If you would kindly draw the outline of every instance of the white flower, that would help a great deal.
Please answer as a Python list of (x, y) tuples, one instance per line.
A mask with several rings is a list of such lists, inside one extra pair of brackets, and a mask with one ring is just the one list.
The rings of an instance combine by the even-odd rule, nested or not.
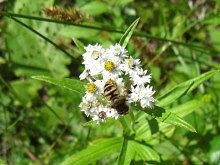
[(153, 95), (155, 92), (151, 86), (147, 85), (147, 86), (146, 88), (143, 84), (142, 86), (138, 86), (134, 87), (132, 86), (130, 95), (129, 96), (128, 100), (130, 103), (139, 101), (141, 105), (142, 108), (150, 107), (150, 108), (152, 107), (152, 103), (155, 101), (153, 97)]
[[(106, 99), (104, 93), (104, 87), (107, 81), (111, 79), (115, 82), (118, 92), (115, 92), (121, 96), (126, 97), (126, 104), (134, 102), (139, 102), (142, 108), (152, 107), (154, 101), (153, 95), (155, 92), (149, 84), (151, 79), (151, 75), (147, 74), (147, 70), (143, 70), (140, 65), (140, 60), (129, 57), (126, 49), (120, 45), (116, 44), (106, 49), (102, 48), (102, 46), (98, 44), (94, 45), (89, 45), (85, 48), (86, 52), (83, 54), (83, 64), (85, 65), (85, 69), (80, 76), (80, 80), (85, 80), (89, 81), (86, 86), (86, 91), (81, 103), (79, 106), (84, 113), (98, 123), (105, 121), (108, 118), (113, 118), (117, 119), (120, 115), (118, 114), (117, 110), (111, 107), (112, 101)], [(129, 89), (130, 93), (128, 94)]]
[[(104, 69), (101, 66), (101, 56), (103, 55), (104, 51), (104, 49), (99, 45), (97, 44), (93, 46), (92, 45), (88, 45), (90, 46), (85, 47), (86, 52), (83, 55), (83, 59), (84, 59), (83, 63), (85, 66), (85, 72), (87, 72), (88, 73), (92, 76), (96, 76)], [(80, 77), (84, 78), (85, 77), (85, 73)]]
[(98, 106), (94, 112), (92, 118), (93, 120), (97, 122), (97, 123), (102, 122), (106, 120), (107, 117), (108, 119), (108, 110), (110, 110), (106, 107), (100, 106)]
[(83, 64), (85, 65), (85, 69), (90, 75), (91, 76), (96, 76), (100, 74), (102, 72), (103, 68), (101, 65), (101, 63), (100, 59), (95, 60), (92, 58), (86, 58), (88, 59), (84, 60)]
[(88, 58), (92, 58), (96, 60), (97, 59), (101, 57), (105, 50), (102, 48), (102, 46), (98, 44), (94, 45), (93, 47), (93, 45), (89, 45), (86, 47), (85, 48), (86, 51), (83, 55), (84, 60), (86, 60)]
[(144, 71), (141, 67), (141, 69), (137, 68), (134, 68), (136, 69), (131, 72), (130, 73), (131, 80), (133, 83), (133, 85), (143, 85), (147, 83), (150, 83), (151, 77), (151, 75), (147, 75), (147, 70)]
[(152, 107), (152, 103), (155, 102), (155, 98), (154, 100), (153, 95), (155, 92), (151, 86), (147, 85), (148, 86), (144, 88), (143, 92), (140, 93), (140, 101), (141, 105), (143, 108), (150, 107), (150, 108)]
[(109, 50), (114, 56), (118, 56), (123, 57), (123, 58), (129, 56), (127, 54), (127, 50), (119, 44), (115, 44), (114, 46), (110, 46)]
[(113, 118), (117, 119), (119, 116), (116, 110), (107, 106), (98, 106), (92, 115), (93, 120), (96, 121), (97, 121), (97, 123), (105, 121), (107, 118)]
[(139, 94), (141, 89), (137, 87), (136, 88), (133, 86), (131, 86), (131, 91), (130, 89), (131, 94), (130, 92), (128, 100), (129, 103), (136, 102), (139, 100)]
[(95, 110), (94, 108), (98, 105), (97, 99), (95, 102), (88, 101), (84, 96), (83, 99), (79, 106), (81, 108), (81, 112), (82, 110), (86, 115), (87, 117), (91, 115), (92, 115)]
[(102, 73), (105, 77), (106, 76), (109, 74), (121, 75), (122, 73), (121, 69), (120, 68), (121, 62), (122, 64), (122, 60), (119, 56), (115, 56), (112, 52), (108, 51), (106, 51), (106, 52), (102, 57), (101, 64), (103, 69)]
[(119, 115), (115, 109), (111, 108), (109, 108), (107, 112), (107, 115), (108, 117), (117, 119), (119, 116)]
[(88, 82), (86, 86), (86, 91), (84, 96), (84, 100), (85, 98), (88, 101), (92, 101), (90, 102), (97, 100), (100, 96), (102, 93), (104, 89), (104, 81), (100, 80), (95, 80), (94, 82), (90, 80), (89, 84)]
[(125, 73), (126, 74), (131, 74), (135, 71), (133, 70), (137, 70), (140, 66), (140, 60), (138, 59), (133, 59), (131, 56), (129, 59), (125, 59), (124, 62), (125, 63), (122, 63), (120, 67), (122, 71), (123, 70)]
[(80, 75), (79, 77), (81, 81), (82, 80), (86, 79), (89, 75), (88, 71), (86, 70), (84, 70)]

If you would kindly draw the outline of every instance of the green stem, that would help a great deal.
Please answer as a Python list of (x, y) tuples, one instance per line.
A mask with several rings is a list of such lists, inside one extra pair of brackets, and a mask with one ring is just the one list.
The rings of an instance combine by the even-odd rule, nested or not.
[(130, 109), (130, 110), (129, 114), (131, 118), (131, 128), (134, 133), (135, 131), (135, 127), (134, 129), (135, 121), (135, 117), (133, 112), (131, 108)]

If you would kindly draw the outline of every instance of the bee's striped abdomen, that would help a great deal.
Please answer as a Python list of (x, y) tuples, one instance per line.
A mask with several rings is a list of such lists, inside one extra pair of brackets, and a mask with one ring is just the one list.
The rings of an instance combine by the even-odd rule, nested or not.
[(129, 107), (125, 104), (126, 100), (127, 99), (123, 96), (121, 96), (119, 90), (118, 90), (116, 82), (110, 79), (105, 83), (104, 88), (104, 95), (107, 100), (111, 103), (111, 107), (115, 109), (119, 115), (127, 114), (129, 109)]
[(118, 96), (119, 98), (119, 91), (118, 91), (116, 83), (112, 80), (111, 79), (107, 81), (104, 87), (104, 95), (108, 101), (111, 101), (117, 98)]

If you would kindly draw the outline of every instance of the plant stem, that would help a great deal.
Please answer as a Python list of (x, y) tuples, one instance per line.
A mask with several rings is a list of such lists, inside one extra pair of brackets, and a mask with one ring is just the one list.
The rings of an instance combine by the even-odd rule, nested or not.
[(133, 112), (131, 108), (130, 109), (130, 110), (129, 114), (131, 118), (131, 128), (134, 133), (135, 131), (135, 127), (134, 129), (135, 121), (135, 117)]

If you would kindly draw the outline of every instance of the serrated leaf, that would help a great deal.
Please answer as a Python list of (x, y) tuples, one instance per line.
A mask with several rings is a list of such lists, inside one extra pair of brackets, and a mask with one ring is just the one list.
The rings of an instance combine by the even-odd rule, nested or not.
[(122, 47), (126, 47), (127, 43), (128, 43), (130, 38), (131, 38), (132, 35), (134, 30), (138, 23), (140, 18), (139, 18), (135, 20), (128, 28), (121, 38), (119, 42), (120, 45), (122, 45)]
[(90, 164), (98, 160), (102, 159), (102, 158), (119, 151), (121, 147), (122, 143), (122, 139), (120, 138), (109, 138), (107, 139), (102, 139), (97, 141), (93, 144), (89, 146), (85, 149), (69, 157), (60, 164), (63, 165), (70, 165), (74, 164), (75, 165)]
[(158, 100), (159, 102), (155, 105), (163, 107), (168, 105), (175, 101), (182, 96), (190, 92), (200, 85), (202, 83), (212, 77), (215, 73), (220, 72), (217, 70), (213, 70), (200, 75), (197, 77), (182, 83), (176, 86), (169, 91), (165, 94), (158, 98)]
[[(211, 100), (210, 95), (205, 95), (200, 98), (195, 99), (176, 106), (171, 109), (167, 110), (165, 110), (173, 113), (182, 118), (188, 115), (199, 108), (206, 104)], [(151, 129), (149, 130), (147, 122), (145, 118), (147, 118), (146, 114), (145, 114), (142, 113), (140, 117), (139, 116), (137, 120), (135, 120), (139, 122), (137, 126), (136, 133), (138, 134), (138, 138), (143, 138), (150, 137), (151, 135)], [(165, 111), (163, 108), (154, 107), (157, 109), (150, 109), (150, 110), (147, 114), (148, 114), (155, 117), (162, 117), (163, 113), (165, 113)], [(159, 125), (159, 130), (163, 132), (168, 129), (171, 125), (169, 124), (160, 122)], [(137, 108), (140, 110), (140, 107)], [(145, 113), (149, 110), (146, 110)], [(156, 125), (155, 126), (156, 128)]]
[(64, 88), (74, 92), (76, 92), (81, 95), (83, 95), (84, 91), (84, 86), (85, 84), (83, 82), (76, 79), (62, 78), (64, 79), (55, 79), (51, 77), (47, 76), (32, 76), (33, 79), (35, 79), (50, 83)]
[(159, 118), (160, 121), (166, 123), (174, 125), (185, 128), (186, 129), (192, 132), (196, 132), (195, 128), (181, 118), (175, 114), (171, 112), (167, 111), (169, 112), (167, 112), (162, 116), (164, 117)]

